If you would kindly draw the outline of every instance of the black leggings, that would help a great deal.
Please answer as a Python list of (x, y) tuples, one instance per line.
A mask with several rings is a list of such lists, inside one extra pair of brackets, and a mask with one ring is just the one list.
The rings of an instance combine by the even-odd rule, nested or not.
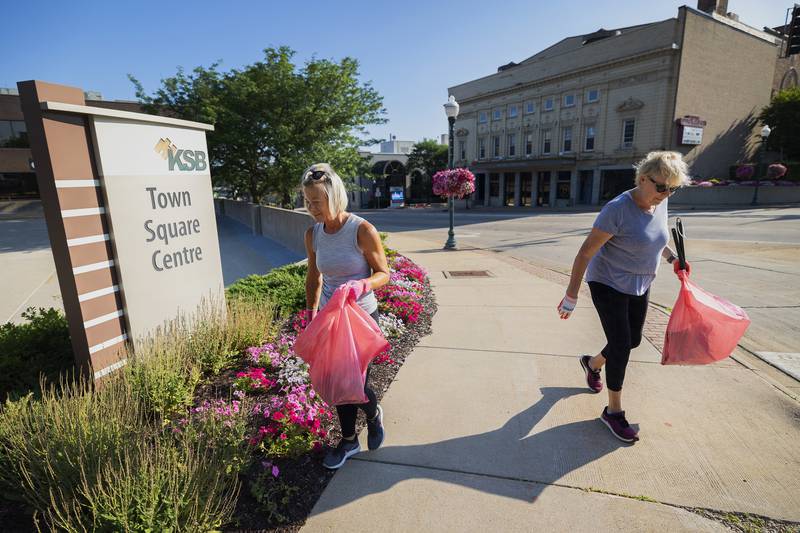
[[(368, 366), (366, 374), (364, 391), (369, 401), (362, 404), (349, 404), (336, 406), (337, 411), (341, 427), (342, 437), (349, 437), (355, 435), (356, 421), (359, 407), (363, 410), (368, 419), (374, 418), (377, 413), (377, 398), (373, 390), (368, 386), (370, 370)], [(378, 320), (378, 312), (377, 310), (370, 315), (377, 322)]]
[(618, 291), (613, 288), (598, 282), (588, 282), (593, 302), (598, 314), (608, 342), (601, 352), (606, 360), (605, 370), (608, 389), (616, 392), (621, 391), (623, 383), (631, 349), (635, 348), (640, 345), (642, 337), (642, 331), (648, 307), (649, 291), (640, 296), (629, 295)]

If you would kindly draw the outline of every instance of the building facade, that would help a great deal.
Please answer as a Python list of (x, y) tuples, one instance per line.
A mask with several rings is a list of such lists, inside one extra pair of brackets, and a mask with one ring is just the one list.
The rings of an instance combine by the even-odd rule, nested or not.
[[(360, 154), (369, 161), (370, 175), (356, 178), (355, 183), (361, 190), (350, 192), (350, 208), (384, 208), (390, 206), (392, 189), (403, 188), (403, 204), (427, 204), (441, 201), (439, 197), (434, 197), (432, 187), (432, 177), (427, 175), (423, 169), (408, 167), (408, 160), (416, 141), (398, 141), (392, 138), (392, 140), (380, 143), (380, 151), (376, 153), (364, 151)], [(441, 135), (440, 144), (447, 145), (447, 135)]]
[(519, 63), (503, 64), (495, 74), (449, 88), (462, 108), (455, 125), (454, 151), (457, 166), (467, 166), (476, 174), (476, 191), (471, 202), (487, 206), (562, 206), (602, 204), (633, 185), (633, 164), (651, 150), (675, 150), (684, 154), (693, 175), (728, 177), (729, 166), (752, 156), (757, 113), (770, 102), (782, 40), (779, 34), (748, 27), (727, 11), (727, 2), (699, 1), (697, 10), (683, 6), (673, 19), (568, 38)]
[[(17, 89), (0, 88), (0, 200), (38, 198), (39, 196), (34, 164), (28, 141), (27, 132)], [(140, 106), (137, 102), (103, 100), (99, 92), (85, 92), (87, 106), (101, 107), (136, 112), (143, 112)]]

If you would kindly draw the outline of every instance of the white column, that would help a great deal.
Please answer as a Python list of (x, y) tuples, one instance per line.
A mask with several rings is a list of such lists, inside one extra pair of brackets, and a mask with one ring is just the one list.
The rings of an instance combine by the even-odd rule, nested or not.
[(515, 172), (515, 184), (514, 205), (518, 208), (521, 204), (521, 177), (520, 172)]
[(601, 171), (598, 169), (594, 169), (593, 173), (592, 192), (592, 199), (591, 201), (593, 205), (598, 205), (600, 201), (601, 179)]

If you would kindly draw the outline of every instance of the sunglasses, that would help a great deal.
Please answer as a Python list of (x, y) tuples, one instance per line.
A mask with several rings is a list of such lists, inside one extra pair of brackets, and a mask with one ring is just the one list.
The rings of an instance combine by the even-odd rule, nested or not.
[(672, 194), (682, 187), (679, 186), (669, 187), (665, 184), (660, 183), (655, 180), (652, 177), (648, 176), (647, 177), (655, 186), (657, 193), (663, 193), (669, 191), (670, 194)]
[(311, 171), (309, 174), (309, 179), (314, 180), (319, 180), (326, 176), (328, 172), (320, 170), (319, 170), (317, 171)]

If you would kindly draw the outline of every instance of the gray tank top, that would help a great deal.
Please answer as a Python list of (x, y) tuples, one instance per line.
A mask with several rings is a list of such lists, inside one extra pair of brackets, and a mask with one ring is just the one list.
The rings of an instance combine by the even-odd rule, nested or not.
[[(315, 224), (313, 228), (313, 249), (316, 255), (316, 265), (322, 275), (323, 281), (319, 309), (323, 308), (337, 288), (348, 281), (368, 278), (372, 275), (372, 271), (357, 241), (358, 228), (364, 219), (351, 213), (343, 226), (334, 234), (325, 233), (322, 222)], [(370, 315), (377, 310), (378, 304), (374, 292), (371, 291), (361, 297), (356, 303)]]

